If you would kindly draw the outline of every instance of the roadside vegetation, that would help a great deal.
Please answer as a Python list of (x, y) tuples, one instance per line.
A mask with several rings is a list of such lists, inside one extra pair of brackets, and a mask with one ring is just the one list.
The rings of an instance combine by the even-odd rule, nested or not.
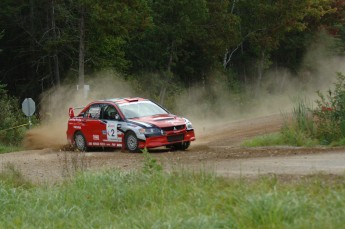
[(12, 152), (18, 151), (22, 149), (20, 146), (9, 146), (1, 143), (0, 146), (0, 154)]
[(26, 181), (14, 167), (9, 165), (6, 170), (0, 172), (0, 204), (1, 208), (0, 221), (1, 228), (110, 228), (342, 228), (345, 205), (345, 176), (325, 177), (321, 175), (295, 178), (263, 177), (254, 179), (242, 178), (233, 179), (218, 177), (211, 173), (202, 172), (190, 172), (186, 170), (175, 171), (168, 173), (163, 171), (161, 165), (144, 152), (143, 168), (137, 171), (125, 172), (114, 170), (99, 172), (81, 172), (75, 178), (56, 185), (33, 185)]
[(318, 97), (315, 108), (305, 100), (298, 99), (296, 106), (292, 110), (291, 114), (284, 114), (285, 122), (280, 132), (257, 137), (253, 139), (245, 141), (242, 145), (245, 146), (271, 146), (275, 145), (308, 146), (320, 145), (329, 146), (341, 146), (345, 145), (345, 76), (341, 73), (337, 73), (337, 79), (333, 89), (329, 89), (326, 94), (317, 91)]
[(0, 84), (0, 154), (13, 151), (18, 150), (22, 140), (25, 132), (27, 128), (25, 125), (27, 121), (24, 115), (20, 109), (18, 99), (8, 95), (6, 88), (5, 90), (5, 85)]

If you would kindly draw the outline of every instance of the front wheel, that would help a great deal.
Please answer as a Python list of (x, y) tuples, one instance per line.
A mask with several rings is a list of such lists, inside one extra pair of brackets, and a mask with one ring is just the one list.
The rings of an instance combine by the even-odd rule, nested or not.
[(188, 141), (184, 142), (183, 142), (179, 145), (179, 149), (181, 150), (185, 150), (189, 148), (190, 144), (190, 142)]
[(190, 144), (190, 143), (189, 141), (185, 141), (187, 142), (178, 143), (168, 146), (168, 148), (170, 148), (174, 150), (185, 150), (189, 148)]
[(86, 140), (84, 136), (81, 132), (77, 132), (74, 136), (74, 143), (76, 148), (81, 151), (86, 151), (87, 149), (87, 145)]
[(133, 132), (128, 132), (125, 137), (125, 141), (126, 147), (130, 152), (138, 152), (139, 150), (139, 143), (135, 133)]

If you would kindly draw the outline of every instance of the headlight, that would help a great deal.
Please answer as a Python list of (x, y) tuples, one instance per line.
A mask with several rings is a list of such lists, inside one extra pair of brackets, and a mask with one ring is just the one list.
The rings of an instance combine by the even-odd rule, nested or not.
[(189, 130), (193, 129), (192, 123), (188, 120), (189, 119), (184, 118), (186, 126), (186, 129)]
[(164, 132), (164, 131), (158, 128), (143, 128), (138, 131), (142, 134), (154, 135), (152, 134), (162, 134), (163, 136)]

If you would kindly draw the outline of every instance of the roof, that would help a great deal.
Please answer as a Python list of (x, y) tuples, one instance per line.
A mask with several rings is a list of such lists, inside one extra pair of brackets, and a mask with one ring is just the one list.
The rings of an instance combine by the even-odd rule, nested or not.
[(125, 98), (116, 98), (101, 100), (102, 101), (113, 102), (117, 104), (121, 104), (134, 102), (141, 101), (146, 101), (148, 100), (143, 98), (137, 97), (133, 97), (135, 98), (129, 97)]

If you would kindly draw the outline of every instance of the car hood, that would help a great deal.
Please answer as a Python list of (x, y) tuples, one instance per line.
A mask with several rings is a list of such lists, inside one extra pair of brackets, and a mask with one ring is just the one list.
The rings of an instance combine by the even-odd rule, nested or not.
[(139, 125), (143, 125), (146, 127), (151, 127), (152, 125), (157, 126), (161, 128), (173, 126), (185, 125), (185, 119), (171, 114), (160, 114), (162, 115), (147, 116), (139, 118), (128, 119), (131, 121)]

